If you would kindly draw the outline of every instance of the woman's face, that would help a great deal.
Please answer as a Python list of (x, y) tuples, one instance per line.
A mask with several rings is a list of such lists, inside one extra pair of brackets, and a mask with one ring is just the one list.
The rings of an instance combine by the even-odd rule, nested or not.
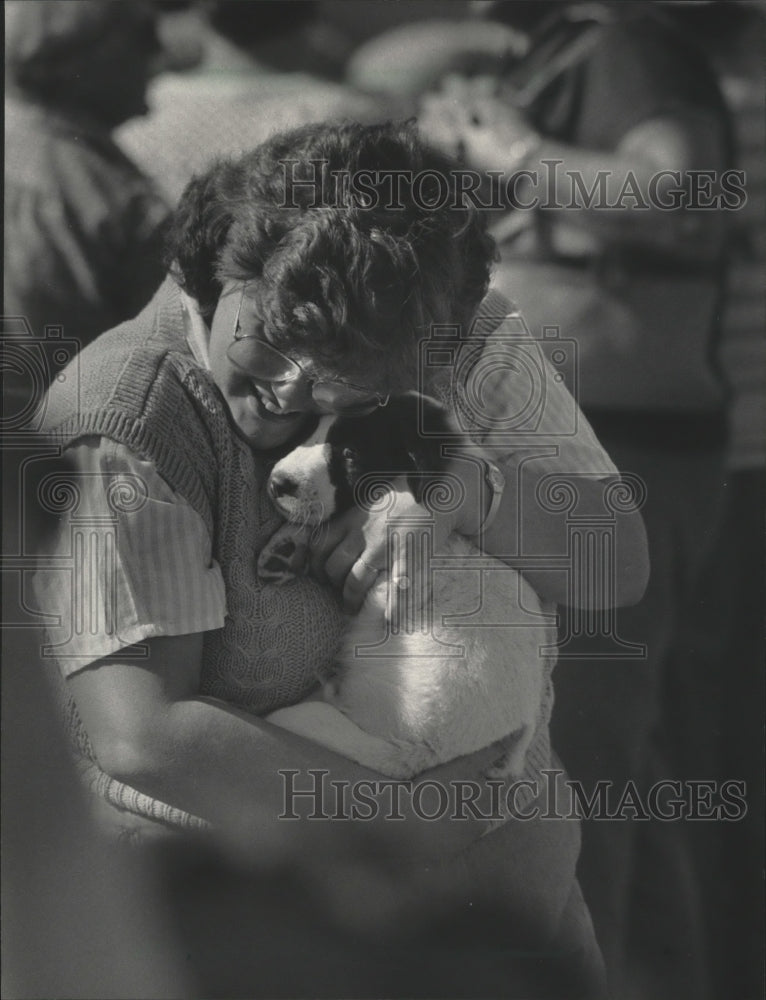
[(238, 315), (242, 331), (246, 333), (257, 333), (259, 324), (254, 311), (252, 300), (242, 296), (243, 287), (241, 283), (229, 283), (224, 288), (212, 321), (209, 352), (211, 372), (228, 405), (235, 423), (244, 437), (255, 447), (262, 449), (276, 448), (286, 443), (299, 432), (307, 417), (313, 410), (310, 390), (299, 382), (276, 386), (243, 372), (228, 359), (227, 352), (233, 342)]
[[(338, 385), (337, 381), (330, 383), (329, 399), (324, 398), (327, 382), (321, 381), (324, 374), (308, 357), (291, 355), (291, 360), (298, 363), (297, 377), (276, 381), (268, 375), (267, 347), (261, 347), (257, 338), (264, 337), (251, 285), (249, 292), (242, 282), (231, 282), (224, 287), (212, 322), (209, 351), (211, 372), (228, 405), (235, 423), (244, 438), (254, 447), (266, 450), (282, 446), (299, 434), (311, 414), (337, 412), (353, 403), (367, 402), (367, 409), (374, 409), (378, 402), (374, 390), (333, 392)], [(230, 359), (229, 352), (235, 341), (235, 332), (245, 350), (236, 352), (249, 360), (246, 365), (236, 364)], [(341, 405), (333, 405), (337, 394)]]

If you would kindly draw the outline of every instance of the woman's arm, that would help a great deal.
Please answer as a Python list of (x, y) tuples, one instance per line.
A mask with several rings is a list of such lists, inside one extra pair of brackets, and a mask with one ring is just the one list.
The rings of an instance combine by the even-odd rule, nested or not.
[[(148, 656), (142, 660), (119, 659), (119, 653), (71, 676), (68, 683), (102, 768), (109, 774), (150, 795), (209, 820), (219, 833), (262, 858), (284, 857), (298, 845), (320, 849), (336, 856), (372, 841), (378, 854), (414, 861), (450, 856), (476, 840), (486, 828), (483, 821), (467, 814), (465, 820), (422, 821), (411, 809), (411, 796), (399, 796), (403, 820), (391, 821), (386, 791), (377, 816), (356, 822), (306, 817), (315, 811), (332, 816), (338, 807), (331, 781), (345, 782), (349, 809), (354, 783), (386, 779), (328, 751), (233, 706), (198, 695), (204, 635), (196, 634), (147, 640)], [(481, 781), (482, 772), (497, 758), (497, 748), (491, 749), (428, 772), (427, 779), (448, 783), (455, 780)], [(311, 771), (327, 771), (324, 781), (328, 797), (322, 802), (314, 796), (288, 797), (288, 792), (316, 788)], [(292, 809), (304, 818), (299, 821), (284, 818)]]
[[(463, 482), (465, 493), (460, 507), (454, 511), (434, 514), (434, 545), (436, 552), (453, 530), (477, 540), (482, 550), (521, 570), (543, 600), (592, 610), (638, 603), (649, 581), (648, 544), (643, 520), (638, 510), (609, 513), (615, 540), (610, 570), (614, 587), (573, 588), (570, 577), (575, 567), (562, 567), (562, 559), (567, 557), (567, 512), (547, 509), (538, 496), (541, 480), (551, 472), (550, 466), (536, 471), (534, 462), (526, 463), (522, 472), (514, 461), (502, 462), (507, 482), (499, 508), (488, 530), (481, 531), (491, 502), (488, 492), (477, 475), (474, 462), (455, 460), (447, 470)], [(375, 513), (354, 508), (329, 522), (320, 536), (312, 542), (312, 572), (317, 578), (331, 582), (342, 594), (347, 610), (357, 612), (375, 578), (357, 574), (360, 558), (369, 565), (383, 567), (395, 578), (410, 577), (421, 572), (418, 550), (403, 550), (393, 558), (387, 549), (387, 540), (396, 518), (404, 525), (411, 523), (411, 508), (418, 507), (410, 494), (398, 493), (395, 512)], [(577, 517), (603, 519), (605, 515), (605, 491), (610, 483), (619, 483), (619, 475), (601, 479), (561, 472), (556, 481), (567, 484), (576, 498)]]
[[(541, 598), (560, 604), (595, 610), (613, 606), (627, 606), (637, 603), (643, 596), (649, 577), (648, 543), (643, 520), (638, 510), (623, 512), (611, 510), (606, 506), (605, 497), (610, 485), (620, 481), (617, 475), (604, 478), (560, 472), (555, 482), (570, 490), (574, 501), (568, 510), (554, 510), (540, 498), (540, 487), (551, 472), (550, 466), (540, 467), (534, 460), (521, 464), (511, 458), (503, 460), (498, 456), (496, 460), (504, 472), (506, 484), (497, 512), (487, 530), (481, 531), (490, 500), (487, 488), (478, 494), (468, 489), (460, 512), (462, 517), (454, 529), (480, 541), (483, 551), (495, 555), (521, 570)], [(573, 564), (561, 569), (561, 559), (569, 554), (567, 518), (575, 507), (578, 519), (611, 520), (615, 541), (610, 569), (614, 586), (608, 603), (604, 600), (608, 592), (602, 587), (579, 589), (571, 585), (570, 574), (577, 571)], [(597, 574), (599, 567), (592, 566), (590, 576)]]

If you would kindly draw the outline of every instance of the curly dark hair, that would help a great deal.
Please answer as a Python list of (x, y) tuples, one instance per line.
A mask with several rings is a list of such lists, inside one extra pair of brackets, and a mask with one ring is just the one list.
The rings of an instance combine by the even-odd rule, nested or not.
[(174, 278), (197, 302), (208, 321), (212, 317), (224, 282), (232, 279), (253, 282), (267, 336), (284, 349), (309, 350), (318, 360), (369, 373), (371, 355), (389, 377), (414, 357), (418, 342), (434, 324), (467, 324), (486, 291), (496, 250), (484, 218), (462, 195), (455, 163), (421, 143), (413, 122), (373, 124), (310, 125), (277, 135), (239, 158), (221, 160), (187, 186), (172, 221), (167, 247), (167, 263)]

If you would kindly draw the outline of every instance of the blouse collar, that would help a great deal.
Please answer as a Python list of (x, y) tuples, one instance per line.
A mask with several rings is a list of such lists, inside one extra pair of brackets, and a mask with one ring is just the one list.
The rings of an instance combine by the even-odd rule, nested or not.
[(210, 330), (200, 312), (197, 301), (185, 292), (181, 291), (180, 296), (187, 343), (195, 359), (201, 367), (210, 370), (209, 346)]

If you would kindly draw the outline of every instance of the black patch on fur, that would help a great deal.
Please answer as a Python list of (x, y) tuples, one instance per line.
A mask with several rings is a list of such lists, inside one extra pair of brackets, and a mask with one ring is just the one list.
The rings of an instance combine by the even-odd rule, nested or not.
[(268, 461), (272, 466), (295, 449), (297, 445), (308, 439), (314, 432), (318, 425), (320, 418), (320, 414), (307, 414), (305, 420), (292, 438), (283, 444), (275, 448), (268, 451)]
[(328, 475), (335, 492), (334, 501), (334, 512), (339, 513), (349, 509), (354, 505), (354, 486), (362, 473), (358, 471), (354, 453), (342, 444), (342, 431), (337, 446), (331, 439), (336, 423), (340, 422), (345, 425), (353, 421), (362, 421), (368, 418), (362, 417), (353, 418), (349, 417), (335, 420), (330, 428), (327, 442), (330, 446), (330, 453)]
[(269, 570), (279, 572), (284, 571), (287, 564), (284, 558), (272, 554), (260, 567), (261, 570)]
[[(354, 487), (363, 475), (370, 473), (383, 477), (390, 475), (392, 483), (397, 476), (406, 476), (410, 490), (419, 503), (432, 478), (436, 480), (447, 464), (442, 452), (443, 440), (456, 437), (445, 408), (437, 402), (413, 392), (391, 399), (388, 405), (364, 416), (337, 417), (330, 426), (327, 437), (331, 452), (328, 474), (336, 492), (336, 513), (350, 508), (354, 502)], [(423, 436), (420, 427), (422, 417), (427, 425), (429, 434)]]
[[(296, 549), (296, 544), (294, 540), (290, 539), (285, 539), (275, 546), (273, 550), (273, 556), (289, 557), (289, 556), (293, 555)], [(268, 561), (266, 565), (268, 566)]]

